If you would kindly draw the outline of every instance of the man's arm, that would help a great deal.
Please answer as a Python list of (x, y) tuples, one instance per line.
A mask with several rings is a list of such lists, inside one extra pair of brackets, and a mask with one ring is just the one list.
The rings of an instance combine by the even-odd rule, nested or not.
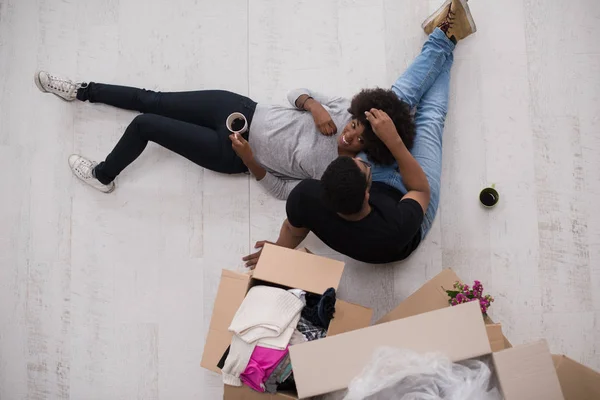
[(430, 198), (430, 187), (426, 176), (422, 168), (406, 147), (399, 135), (390, 117), (384, 112), (380, 110), (373, 109), (365, 113), (375, 133), (383, 142), (390, 151), (398, 163), (399, 170), (408, 192), (402, 199), (413, 199), (419, 203), (425, 213), (429, 204)]
[[(306, 228), (297, 228), (291, 225), (287, 219), (283, 223), (280, 232), (279, 237), (274, 244), (278, 246), (294, 249), (304, 240), (310, 231)], [(260, 250), (243, 258), (245, 262), (246, 267), (253, 269), (258, 261), (263, 247), (265, 243), (271, 243), (266, 241), (260, 241), (256, 243), (255, 248), (260, 249)]]

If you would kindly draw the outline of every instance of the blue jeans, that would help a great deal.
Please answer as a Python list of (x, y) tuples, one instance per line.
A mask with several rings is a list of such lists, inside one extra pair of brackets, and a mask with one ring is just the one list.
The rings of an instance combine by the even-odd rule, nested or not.
[[(422, 168), (429, 182), (431, 194), (430, 202), (423, 221), (421, 229), (423, 239), (431, 227), (439, 205), (440, 189), (440, 180), (442, 168), (442, 137), (448, 104), (450, 77), (450, 71), (453, 61), (454, 43), (448, 39), (442, 31), (436, 28), (424, 45), (421, 52), (406, 71), (398, 79), (392, 86), (392, 91), (412, 108), (416, 108), (415, 122), (416, 136), (411, 153)], [(372, 179), (392, 186), (404, 193), (408, 192), (402, 181), (397, 164), (389, 166), (372, 164)], [(358, 156), (366, 161), (366, 154), (362, 153)]]

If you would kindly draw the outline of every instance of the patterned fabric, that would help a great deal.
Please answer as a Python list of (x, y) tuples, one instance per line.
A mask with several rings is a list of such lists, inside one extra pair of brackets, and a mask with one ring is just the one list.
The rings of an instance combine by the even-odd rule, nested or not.
[(325, 329), (314, 325), (313, 323), (302, 317), (301, 317), (297, 326), (297, 329), (305, 336), (308, 341), (311, 341), (325, 338), (327, 333)]
[(265, 383), (266, 392), (271, 393), (276, 393), (279, 385), (280, 384), (288, 379), (292, 373), (292, 367), (290, 358), (288, 353), (288, 355), (282, 359), (273, 372), (268, 378)]

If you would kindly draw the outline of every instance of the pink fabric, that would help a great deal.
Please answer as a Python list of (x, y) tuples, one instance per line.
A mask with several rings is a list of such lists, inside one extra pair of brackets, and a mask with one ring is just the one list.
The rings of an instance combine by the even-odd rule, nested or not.
[(256, 391), (265, 392), (264, 382), (267, 380), (279, 363), (285, 356), (288, 352), (288, 349), (280, 350), (256, 346), (252, 354), (249, 362), (244, 372), (240, 376), (241, 381), (248, 386)]

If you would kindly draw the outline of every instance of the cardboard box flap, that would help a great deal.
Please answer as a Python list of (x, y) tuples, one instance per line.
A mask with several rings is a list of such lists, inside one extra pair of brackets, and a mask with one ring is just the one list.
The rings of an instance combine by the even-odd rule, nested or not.
[(597, 372), (563, 355), (552, 355), (558, 377), (565, 400), (577, 400), (600, 399), (600, 373)]
[(246, 386), (238, 387), (230, 386), (225, 384), (223, 399), (226, 400), (275, 400), (294, 399), (298, 398), (289, 394), (283, 393), (271, 394), (265, 393), (261, 393), (253, 390)]
[(486, 324), (486, 328), (488, 336), (489, 341), (493, 352), (497, 352), (503, 350), (507, 348), (502, 331), (501, 324), (496, 323), (494, 324)]
[(448, 297), (444, 289), (451, 289), (456, 281), (460, 280), (453, 270), (449, 269), (445, 269), (426, 283), (398, 305), (398, 306), (375, 323), (378, 324), (396, 320), (444, 308), (449, 306)]
[(419, 352), (442, 352), (454, 362), (491, 353), (491, 349), (479, 305), (473, 302), (454, 307), (451, 307), (358, 330), (311, 342), (290, 347), (290, 352), (299, 398), (318, 395), (346, 388), (350, 381), (361, 372), (370, 360), (375, 349), (382, 346), (387, 346), (410, 349)]
[(255, 268), (253, 278), (275, 283), (289, 287), (300, 289), (317, 294), (323, 294), (330, 286), (337, 290), (344, 268), (344, 263), (339, 261), (318, 256), (302, 251), (293, 250), (269, 244), (266, 244), (262, 251), (260, 258)]
[(204, 349), (201, 366), (205, 368), (216, 372), (220, 372), (216, 365), (231, 342), (232, 334), (227, 330), (234, 316), (244, 299), (246, 294), (251, 276), (247, 274), (226, 270), (222, 270), (221, 277), (215, 301), (208, 334)]
[(335, 312), (334, 317), (331, 321), (327, 334), (327, 337), (363, 328), (370, 326), (373, 313), (373, 310), (365, 307), (337, 299), (335, 307)]
[(517, 346), (510, 349), (504, 350), (493, 354), (493, 358), (497, 376), (505, 399), (510, 400), (526, 399), (531, 400), (560, 400), (564, 399), (556, 372), (546, 341), (544, 340), (535, 343)]

